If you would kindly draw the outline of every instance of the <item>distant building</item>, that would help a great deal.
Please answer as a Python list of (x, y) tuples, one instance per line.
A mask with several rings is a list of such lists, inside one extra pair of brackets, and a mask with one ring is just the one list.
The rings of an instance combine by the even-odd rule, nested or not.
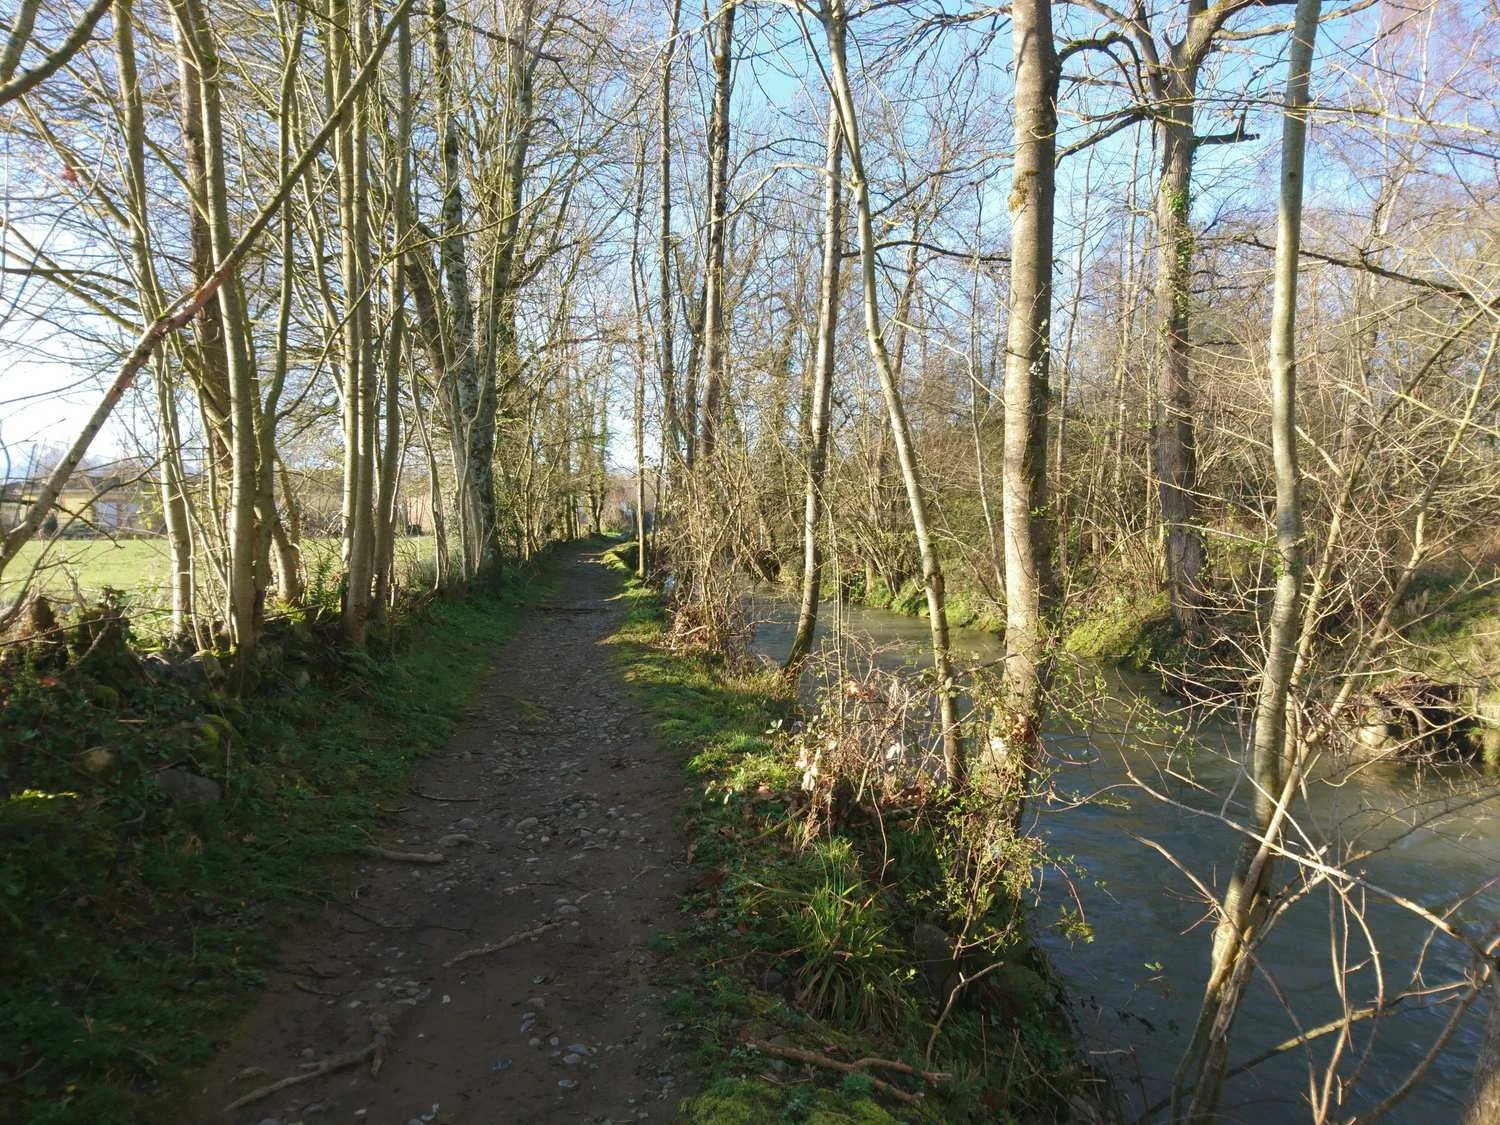
[[(78, 537), (159, 534), (165, 531), (159, 479), (151, 465), (121, 462), (78, 471), (69, 479), (37, 534), (46, 539), (58, 534)], [(291, 482), (303, 535), (314, 536), (338, 535), (342, 508), (342, 473), (336, 469), (292, 470)], [(398, 534), (432, 535), (434, 522), (426, 477), (402, 480), (396, 504)], [(0, 482), (0, 536), (22, 522), (46, 483), (45, 475)], [(190, 490), (203, 484), (200, 477), (189, 481)], [(277, 500), (282, 501), (279, 478)]]
[[(616, 530), (633, 530), (635, 526), (637, 494), (636, 475), (612, 474), (609, 480), (608, 491), (604, 509), (606, 526)], [(653, 526), (655, 508), (657, 503), (655, 475), (648, 473), (646, 480), (646, 525), (649, 530)]]
[[(162, 530), (161, 506), (158, 483), (147, 467), (121, 463), (94, 469), (80, 469), (68, 480), (38, 533), (44, 536), (63, 534), (84, 536), (94, 534), (123, 535), (155, 533)], [(0, 482), (0, 534), (18, 525), (25, 517), (46, 483), (46, 477), (36, 477)]]

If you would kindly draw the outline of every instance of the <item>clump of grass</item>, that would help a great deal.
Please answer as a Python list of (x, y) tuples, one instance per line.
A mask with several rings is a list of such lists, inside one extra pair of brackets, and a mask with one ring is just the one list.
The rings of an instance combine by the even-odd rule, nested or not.
[(1065, 639), (1065, 651), (1082, 658), (1120, 664), (1139, 669), (1146, 667), (1159, 657), (1171, 640), (1168, 610), (1165, 593), (1158, 592), (1123, 592), (1086, 608), (1072, 626)]
[(837, 839), (810, 849), (820, 868), (809, 892), (793, 893), (783, 907), (783, 922), (800, 955), (793, 977), (797, 1004), (811, 1014), (857, 1028), (880, 1029), (899, 1026), (912, 1017), (913, 990), (909, 986), (915, 974), (903, 944), (892, 932), (893, 920), (878, 904), (878, 893), (861, 878), (849, 841)]

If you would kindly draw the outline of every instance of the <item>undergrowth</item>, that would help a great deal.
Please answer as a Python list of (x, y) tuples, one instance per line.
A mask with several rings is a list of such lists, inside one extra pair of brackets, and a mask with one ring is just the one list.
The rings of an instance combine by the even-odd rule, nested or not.
[[(666, 1001), (677, 1048), (700, 1077), (702, 1092), (681, 1106), (684, 1119), (718, 1124), (739, 1122), (1068, 1121), (1070, 1098), (1090, 1079), (1078, 1059), (1059, 989), (1025, 935), (1015, 899), (1002, 891), (984, 905), (985, 923), (1008, 944), (987, 948), (991, 973), (943, 1013), (958, 973), (975, 967), (931, 946), (970, 904), (955, 903), (952, 821), (966, 810), (913, 814), (889, 826), (854, 814), (824, 821), (810, 834), (800, 785), (798, 705), (777, 671), (667, 650), (667, 620), (658, 592), (630, 577), (623, 595), (633, 607), (614, 638), (618, 668), (665, 743), (678, 752), (703, 795), (688, 815), (689, 857), (698, 874), (682, 906), (691, 921), (674, 936), (659, 938), (659, 952), (677, 949), (688, 965)], [(832, 1060), (882, 1059), (941, 1075), (934, 1082), (881, 1065), (852, 1074), (778, 1055), (778, 1051), (809, 1051)], [(628, 573), (629, 545), (613, 551), (615, 568)]]
[[(335, 622), (285, 621), (269, 631), (258, 690), (237, 700), (204, 683), (147, 675), (129, 649), (125, 620), (111, 659), (66, 657), (43, 667), (25, 663), (0, 673), (0, 946), (5, 952), (0, 991), (0, 1120), (45, 1125), (116, 1125), (167, 1120), (184, 1070), (209, 1059), (218, 1036), (263, 982), (280, 929), (343, 891), (347, 867), (334, 861), (357, 852), (406, 785), (412, 765), (442, 743), (524, 606), (547, 590), (544, 570), (513, 573), (463, 600), (438, 600), (398, 618), (365, 652), (340, 649)], [(165, 770), (219, 785), (218, 796), (196, 804), (169, 798)]]

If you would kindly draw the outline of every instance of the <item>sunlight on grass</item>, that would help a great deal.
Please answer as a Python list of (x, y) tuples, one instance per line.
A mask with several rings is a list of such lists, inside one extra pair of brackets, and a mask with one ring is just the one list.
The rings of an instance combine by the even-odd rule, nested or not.
[[(171, 561), (165, 538), (111, 539), (65, 539), (49, 543), (38, 540), (26, 543), (0, 579), (0, 596), (5, 596), (36, 571), (35, 588), (54, 598), (70, 598), (74, 581), (86, 595), (93, 595), (107, 587), (135, 595), (148, 604), (164, 599)], [(302, 541), (303, 569), (310, 574), (321, 567), (337, 567), (338, 539), (316, 537)], [(397, 539), (396, 546), (398, 569), (430, 561), (434, 556), (435, 544), (431, 535)]]

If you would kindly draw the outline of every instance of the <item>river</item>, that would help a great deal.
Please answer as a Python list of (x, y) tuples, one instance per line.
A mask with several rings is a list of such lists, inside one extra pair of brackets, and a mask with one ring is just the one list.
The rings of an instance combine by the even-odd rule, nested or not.
[[(1236, 759), (1245, 735), (1231, 723), (1212, 721), (1190, 726), (1189, 751), (1160, 749), (1149, 729), (1188, 721), (1178, 704), (1142, 678), (1099, 669), (1083, 713), (1050, 722), (1043, 735), (1056, 772), (1052, 799), (1035, 809), (1035, 824), (1058, 861), (1039, 872), (1038, 939), (1070, 987), (1080, 1033), (1093, 1061), (1111, 1073), (1130, 1118), (1163, 1098), (1195, 1017), (1207, 969), (1210, 935), (1204, 898), (1184, 873), (1143, 840), (1155, 842), (1203, 884), (1217, 888), (1233, 861), (1238, 835), (1215, 815), (1246, 790)], [(1457, 767), (1440, 769), (1385, 765), (1338, 777), (1324, 773), (1309, 784), (1299, 829), (1334, 858), (1353, 846), (1372, 853), (1356, 864), (1361, 879), (1480, 934), (1500, 918), (1500, 803), (1475, 776)], [(1377, 972), (1385, 980), (1385, 995), (1462, 980), (1472, 964), (1469, 952), (1410, 911), (1366, 893), (1363, 914), (1381, 955), (1371, 958), (1360, 929), (1323, 885), (1287, 909), (1263, 947), (1259, 969), (1234, 1026), (1231, 1069), (1300, 1033), (1320, 1026), (1340, 1012), (1332, 955), (1342, 949), (1350, 996), (1368, 1004)], [(1434, 1003), (1405, 1001), (1379, 1019), (1358, 1023), (1342, 1061), (1349, 1088), (1334, 1094), (1332, 1120), (1343, 1120), (1387, 1097), (1427, 1055), (1455, 1007), (1451, 996)], [(1310, 1065), (1320, 1075), (1335, 1036), (1324, 1036), (1311, 1047), (1279, 1054), (1229, 1081), (1221, 1120), (1253, 1124), (1309, 1121)], [(1461, 1121), (1482, 1031), (1485, 998), (1468, 1010), (1421, 1080), (1384, 1120), (1439, 1125)], [(887, 667), (924, 661), (929, 641), (927, 621), (855, 606), (842, 608), (842, 633), (861, 647), (882, 646), (877, 661)], [(778, 662), (789, 648), (795, 606), (761, 592), (749, 603), (756, 630), (753, 651)], [(952, 639), (959, 667), (995, 661), (1002, 649), (992, 634), (959, 629)], [(1070, 941), (1052, 922), (1062, 910), (1080, 909), (1093, 934), (1091, 941)], [(1180, 809), (1143, 793), (1131, 774), (1187, 807)], [(822, 607), (819, 641), (827, 645), (834, 605)]]

